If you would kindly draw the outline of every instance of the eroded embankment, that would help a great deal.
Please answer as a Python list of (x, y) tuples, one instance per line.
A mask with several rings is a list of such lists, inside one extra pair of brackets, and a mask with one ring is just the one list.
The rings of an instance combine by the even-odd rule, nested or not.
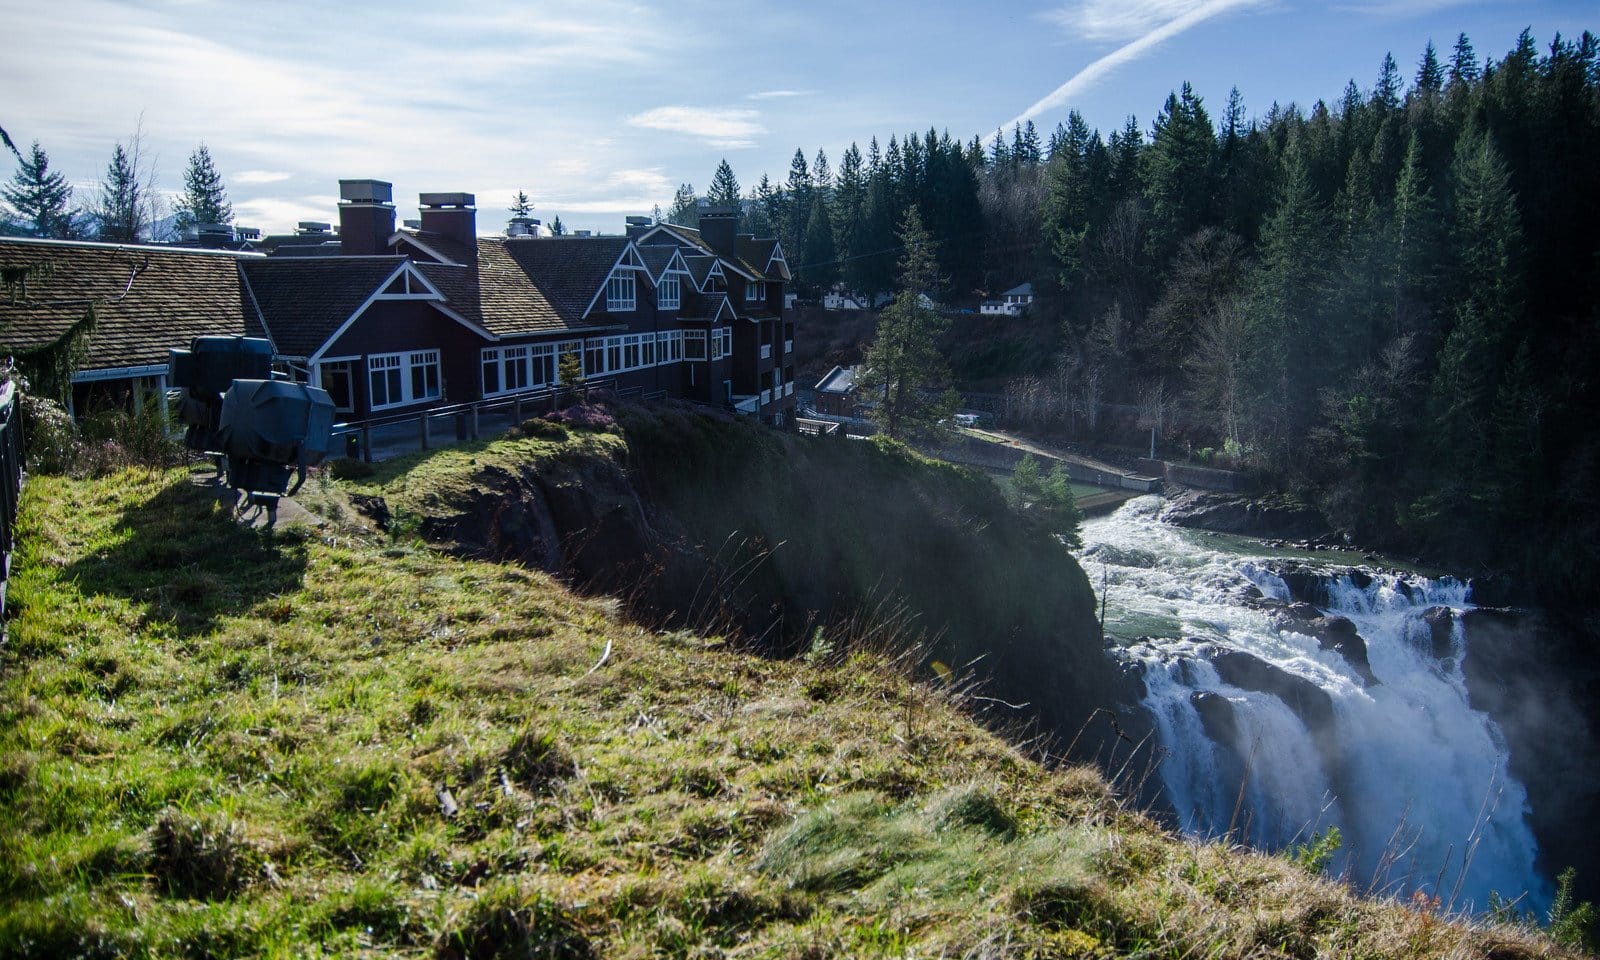
[(778, 653), (803, 651), (816, 641), (843, 643), (864, 633), (902, 643), (921, 639), (928, 656), (955, 667), (972, 663), (994, 697), (1026, 708), (995, 707), (1006, 720), (1041, 724), (1044, 733), (1088, 756), (1141, 734), (1143, 719), (1101, 643), (1092, 591), (1080, 567), (1055, 537), (1019, 516), (981, 473), (928, 460), (895, 445), (781, 434), (746, 422), (721, 420), (683, 409), (624, 409), (616, 432), (571, 431), (538, 422), (526, 428), (543, 436), (514, 437), (472, 452), (444, 452), (373, 480), (366, 494), (383, 498), (382, 509), (408, 517), (424, 537), (462, 556), (518, 562), (572, 578), (590, 591), (623, 597), (645, 619), (668, 624), (726, 628)]

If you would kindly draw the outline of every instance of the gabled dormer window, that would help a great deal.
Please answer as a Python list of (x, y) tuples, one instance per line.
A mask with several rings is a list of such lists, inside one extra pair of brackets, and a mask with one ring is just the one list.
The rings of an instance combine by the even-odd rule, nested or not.
[(766, 296), (765, 285), (763, 282), (755, 281), (750, 281), (746, 283), (745, 292), (745, 300), (747, 304), (751, 304), (764, 301)]
[(658, 295), (657, 307), (661, 309), (679, 309), (681, 300), (681, 281), (676, 275), (666, 275), (661, 281), (657, 291)]
[(636, 281), (633, 275), (618, 273), (609, 278), (606, 287), (606, 310), (616, 312), (632, 311), (637, 308)]

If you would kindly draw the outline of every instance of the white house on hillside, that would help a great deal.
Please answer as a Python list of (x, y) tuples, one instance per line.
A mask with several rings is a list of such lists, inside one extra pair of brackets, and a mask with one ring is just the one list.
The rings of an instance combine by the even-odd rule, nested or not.
[(987, 315), (1021, 316), (1033, 302), (1034, 296), (1031, 283), (1024, 283), (1004, 292), (1000, 298), (983, 301), (980, 307), (980, 313)]

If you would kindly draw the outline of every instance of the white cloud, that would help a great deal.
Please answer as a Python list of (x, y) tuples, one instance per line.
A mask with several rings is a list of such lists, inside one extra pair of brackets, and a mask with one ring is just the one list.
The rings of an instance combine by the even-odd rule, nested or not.
[(1094, 41), (1125, 40), (1141, 36), (1206, 6), (1205, 0), (1078, 0), (1044, 15), (1045, 19), (1058, 25), (1068, 32)]
[(246, 170), (225, 178), (236, 184), (254, 185), (281, 182), (289, 179), (292, 175), (287, 172), (263, 170)]
[(1371, 2), (1364, 2), (1335, 5), (1332, 9), (1339, 11), (1385, 17), (1395, 17), (1400, 18), (1423, 15), (1445, 9), (1482, 2), (1482, 0), (1371, 0)]
[(753, 146), (755, 137), (765, 133), (766, 129), (759, 121), (760, 113), (756, 109), (679, 106), (659, 107), (628, 118), (627, 124), (637, 127), (679, 133), (699, 138), (712, 146), (733, 148)]
[(775, 89), (747, 94), (744, 99), (751, 100), (758, 100), (781, 99), (807, 96), (812, 94), (816, 91), (807, 90)]
[(1158, 45), (1208, 20), (1234, 11), (1264, 5), (1272, 0), (1085, 0), (1049, 14), (1049, 18), (1069, 28), (1074, 27), (1096, 38), (1122, 37), (1143, 30), (1136, 38), (1085, 66), (1055, 90), (1029, 107), (1004, 126), (1008, 127), (1062, 106), (1120, 66), (1137, 59)]
[(285, 230), (301, 221), (337, 222), (336, 197), (307, 196), (305, 197), (279, 198), (259, 197), (233, 201), (236, 222), (243, 226), (259, 227), (270, 232)]

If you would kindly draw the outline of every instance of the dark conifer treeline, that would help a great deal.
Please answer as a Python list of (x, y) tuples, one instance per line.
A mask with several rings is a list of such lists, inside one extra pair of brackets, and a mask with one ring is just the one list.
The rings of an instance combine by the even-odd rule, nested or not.
[(1104, 402), (1140, 405), (1173, 436), (1215, 446), (1317, 499), (1333, 520), (1363, 540), (1523, 571), (1550, 597), (1586, 598), (1600, 574), (1600, 306), (1600, 43), (1590, 34), (1540, 50), (1526, 31), (1502, 60), (1479, 59), (1464, 35), (1444, 57), (1429, 44), (1408, 83), (1393, 58), (1386, 58), (1370, 91), (1351, 83), (1336, 102), (1272, 108), (1252, 121), (1234, 90), (1217, 119), (1187, 83), (1163, 104), (1147, 137), (1134, 120), (1105, 138), (1074, 113), (1042, 144), (1031, 123), (985, 146), (931, 131), (847, 150), (834, 177), (799, 151), (781, 188), (763, 180), (747, 205), (783, 239), (805, 295), (840, 279), (862, 294), (891, 290), (897, 249), (893, 226), (915, 205), (938, 247), (942, 295), (957, 302), (1032, 279), (1041, 297), (1037, 310), (1059, 325), (1059, 353), (1013, 385), (1025, 416), (1082, 431)]

